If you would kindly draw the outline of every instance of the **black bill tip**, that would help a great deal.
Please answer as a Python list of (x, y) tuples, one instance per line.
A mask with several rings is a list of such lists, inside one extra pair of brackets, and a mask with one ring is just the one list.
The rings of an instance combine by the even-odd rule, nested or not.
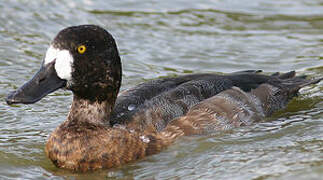
[(10, 105), (21, 102), (21, 100), (17, 98), (16, 97), (18, 93), (17, 91), (14, 91), (12, 92), (7, 96), (5, 100), (8, 105)]
[(31, 104), (36, 102), (40, 100), (42, 98), (35, 98), (24, 94), (24, 92), (20, 89), (16, 90), (18, 91), (14, 91), (10, 93), (9, 94), (6, 98), (5, 100), (8, 105), (17, 104), (21, 103), (24, 104)]

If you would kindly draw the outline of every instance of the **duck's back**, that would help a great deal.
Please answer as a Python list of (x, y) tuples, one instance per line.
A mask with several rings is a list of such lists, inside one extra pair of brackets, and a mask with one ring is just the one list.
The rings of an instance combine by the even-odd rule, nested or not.
[(249, 92), (264, 83), (279, 81), (284, 76), (269, 76), (255, 73), (259, 71), (246, 71), (226, 75), (206, 74), (200, 74), (190, 75), (151, 81), (140, 85), (120, 95), (117, 100), (111, 120), (112, 121), (112, 125), (117, 123), (122, 124), (133, 124), (132, 126), (136, 128), (144, 128), (148, 125), (153, 125), (159, 131), (163, 129), (173, 119), (184, 115), (195, 105), (202, 101), (234, 86), (238, 87), (245, 92)]
[[(247, 71), (241, 71), (233, 73), (226, 75), (222, 75), (206, 73), (202, 74), (192, 74), (175, 77), (170, 77), (147, 81), (127, 90), (120, 93), (116, 101), (114, 109), (111, 115), (111, 119), (117, 121), (117, 119), (124, 119), (121, 117), (126, 115), (130, 112), (138, 108), (145, 108), (139, 106), (143, 105), (147, 101), (157, 101), (151, 99), (162, 94), (168, 94), (168, 92), (181, 87), (182, 84), (190, 82), (186, 86), (190, 86), (189, 84), (195, 84), (191, 81), (202, 81), (204, 80), (209, 81), (210, 79), (217, 80), (220, 85), (224, 79), (231, 81), (234, 85), (248, 91), (252, 88), (256, 87), (261, 83), (267, 82), (270, 78), (257, 74), (262, 71), (256, 70), (249, 70)], [(231, 87), (228, 83), (227, 88)], [(241, 77), (241, 73), (243, 76)]]
[(117, 122), (120, 122), (120, 119), (125, 119), (121, 117), (126, 117), (127, 114), (136, 109), (140, 107), (146, 101), (150, 101), (152, 98), (177, 87), (184, 83), (195, 80), (202, 79), (215, 75), (209, 74), (192, 74), (188, 75), (176, 77), (170, 77), (152, 80), (142, 83), (132, 88), (126, 90), (120, 93), (119, 94), (115, 104), (114, 109), (111, 115), (111, 119)]

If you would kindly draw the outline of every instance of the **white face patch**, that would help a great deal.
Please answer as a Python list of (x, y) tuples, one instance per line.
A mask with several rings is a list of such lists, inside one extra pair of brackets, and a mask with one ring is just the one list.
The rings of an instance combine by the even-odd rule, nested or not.
[(55, 48), (51, 45), (48, 49), (45, 56), (44, 65), (46, 65), (54, 61), (55, 59), (55, 69), (57, 74), (59, 78), (66, 80), (71, 80), (72, 67), (73, 61), (74, 60), (72, 56), (68, 50), (60, 50), (56, 48)]

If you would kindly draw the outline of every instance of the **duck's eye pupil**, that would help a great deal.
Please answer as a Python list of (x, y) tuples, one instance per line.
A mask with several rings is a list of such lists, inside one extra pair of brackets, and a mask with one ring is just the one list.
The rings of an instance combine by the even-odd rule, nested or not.
[(78, 51), (81, 55), (82, 54), (86, 51), (86, 47), (83, 45), (82, 45), (78, 47)]

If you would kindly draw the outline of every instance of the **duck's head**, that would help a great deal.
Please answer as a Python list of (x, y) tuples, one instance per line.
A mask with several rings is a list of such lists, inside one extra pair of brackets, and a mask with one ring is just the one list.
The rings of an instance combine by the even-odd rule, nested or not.
[(8, 104), (19, 103), (30, 104), (38, 101), (48, 94), (60, 88), (65, 88), (72, 91), (75, 96), (92, 101), (104, 101), (109, 99), (114, 101), (118, 93), (121, 81), (121, 64), (119, 55), (116, 44), (113, 38), (107, 31), (100, 27), (93, 25), (80, 25), (66, 28), (59, 32), (50, 45), (47, 51), (40, 69), (31, 80), (15, 91), (9, 94), (6, 100)]

